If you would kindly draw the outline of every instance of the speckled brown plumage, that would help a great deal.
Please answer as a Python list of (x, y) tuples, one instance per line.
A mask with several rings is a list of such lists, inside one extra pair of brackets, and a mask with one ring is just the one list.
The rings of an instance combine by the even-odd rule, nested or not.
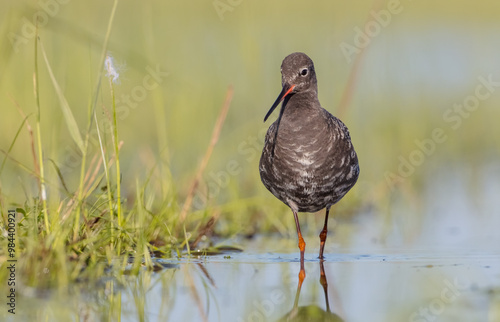
[[(328, 217), (328, 209), (340, 200), (355, 184), (359, 175), (358, 159), (348, 130), (344, 123), (321, 107), (317, 95), (317, 82), (313, 62), (308, 56), (302, 53), (293, 53), (284, 59), (281, 67), (283, 90), (266, 117), (267, 118), (278, 104), (283, 101), (278, 120), (271, 125), (267, 133), (259, 167), (261, 179), (265, 187), (276, 197), (290, 207), (295, 216), (297, 212), (316, 212), (326, 207)], [(320, 252), (321, 259), (326, 234), (327, 217), (326, 217)], [(296, 218), (300, 244), (300, 227)]]

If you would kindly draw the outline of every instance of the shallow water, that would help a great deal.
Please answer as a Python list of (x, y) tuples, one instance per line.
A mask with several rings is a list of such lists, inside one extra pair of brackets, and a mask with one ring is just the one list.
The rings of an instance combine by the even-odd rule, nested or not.
[[(414, 252), (410, 254), (395, 253), (373, 254), (329, 254), (324, 263), (324, 270), (328, 283), (328, 304), (332, 312), (346, 321), (432, 321), (436, 318), (441, 321), (500, 321), (500, 259), (497, 255), (485, 254), (472, 254), (458, 251), (453, 253), (447, 252), (443, 255)], [(246, 253), (231, 255), (231, 259), (226, 259), (222, 256), (216, 256), (209, 259), (181, 265), (176, 278), (177, 282), (185, 281), (188, 274), (193, 275), (203, 309), (209, 320), (236, 321), (253, 321), (276, 320), (287, 315), (292, 311), (296, 297), (299, 270), (298, 253)], [(304, 282), (298, 302), (298, 307), (315, 305), (326, 312), (327, 304), (323, 289), (319, 282), (321, 268), (316, 254), (307, 254), (305, 266), (307, 276)], [(201, 318), (200, 311), (194, 307), (190, 310), (180, 303), (193, 303), (193, 294), (186, 288), (176, 291), (176, 303), (169, 312), (171, 320), (197, 320)], [(149, 308), (155, 307), (154, 295), (149, 303)], [(147, 315), (156, 316), (158, 311), (153, 309)], [(158, 288), (155, 293), (162, 291)]]
[[(472, 186), (463, 173), (460, 177), (454, 172), (440, 172), (428, 186), (421, 198), (420, 212), (411, 213), (412, 207), (398, 199), (390, 206), (391, 216), (370, 208), (351, 219), (330, 223), (330, 232), (325, 249), (324, 274), (327, 282), (326, 293), (320, 281), (322, 267), (318, 259), (319, 239), (317, 235), (306, 234), (305, 278), (299, 295), (297, 291), (300, 264), (296, 238), (292, 230), (290, 239), (279, 236), (259, 236), (250, 240), (226, 240), (225, 244), (242, 246), (244, 252), (229, 252), (218, 255), (185, 257), (181, 259), (154, 259), (166, 269), (157, 272), (143, 271), (137, 276), (132, 275), (107, 277), (97, 284), (75, 283), (65, 295), (54, 290), (41, 294), (27, 288), (19, 292), (16, 319), (9, 315), (6, 321), (105, 321), (273, 321), (295, 317), (299, 321), (313, 320), (314, 315), (320, 321), (500, 321), (500, 225), (496, 198), (500, 193), (499, 167), (495, 165), (489, 175), (479, 178)], [(320, 226), (307, 229), (307, 224), (304, 231), (319, 231)]]
[[(84, 321), (108, 320), (137, 321), (143, 318), (147, 321), (272, 321), (302, 313), (305, 307), (309, 307), (308, 315), (319, 314), (319, 321), (500, 321), (500, 255), (492, 252), (473, 252), (457, 249), (449, 249), (431, 253), (422, 250), (361, 253), (356, 252), (332, 253), (330, 248), (324, 263), (324, 271), (328, 286), (326, 295), (320, 282), (321, 266), (316, 253), (306, 253), (305, 271), (307, 275), (297, 298), (298, 273), (300, 268), (299, 255), (292, 241), (261, 237), (247, 243), (248, 251), (212, 256), (178, 260), (157, 260), (171, 267), (157, 273), (143, 272), (138, 276), (128, 276), (120, 283), (111, 279), (96, 288), (81, 285), (82, 290), (66, 298), (55, 295), (45, 299), (34, 297), (21, 297), (18, 303), (20, 317), (54, 320), (74, 320), (77, 315)], [(290, 253), (276, 252), (287, 246)], [(295, 300), (298, 308), (294, 310)]]

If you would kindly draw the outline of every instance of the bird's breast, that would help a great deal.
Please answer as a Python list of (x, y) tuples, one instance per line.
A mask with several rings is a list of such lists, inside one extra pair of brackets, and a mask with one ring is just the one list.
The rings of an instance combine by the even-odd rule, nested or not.
[[(286, 126), (280, 127), (274, 143), (272, 139), (276, 133), (269, 133), (263, 152), (260, 165), (261, 178), (265, 186), (279, 199), (288, 205), (295, 204), (300, 211), (314, 212), (337, 202), (356, 182), (359, 172), (357, 157), (347, 131), (339, 125), (335, 126), (324, 124), (307, 125), (307, 123), (294, 127)], [(273, 132), (272, 126), (268, 132)]]

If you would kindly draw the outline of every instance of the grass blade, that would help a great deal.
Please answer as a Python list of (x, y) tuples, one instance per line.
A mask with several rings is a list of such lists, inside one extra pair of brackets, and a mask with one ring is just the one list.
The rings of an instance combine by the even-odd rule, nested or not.
[(55, 162), (55, 161), (49, 158), (48, 160), (51, 161), (56, 172), (66, 193), (69, 195), (71, 195), (70, 191), (69, 190), (66, 185), (64, 178), (60, 169)]
[(7, 160), (7, 156), (11, 151), (14, 146), (15, 142), (16, 142), (22, 128), (24, 124), (27, 120), (30, 115), (29, 115), (25, 117), (18, 130), (13, 140), (6, 153), (7, 154), (2, 162), (1, 166), (0, 167), (0, 176), (2, 172), (6, 161)]
[(38, 56), (38, 43), (39, 39), (38, 34), (38, 25), (37, 23), (36, 30), (34, 49), (34, 66), (35, 68), (33, 76), (34, 90), (37, 108), (37, 121), (36, 125), (37, 135), (37, 140), (39, 163), (40, 177), (39, 182), (40, 198), (42, 201), (43, 208), (42, 210), (43, 214), (46, 233), (49, 234), (50, 232), (50, 225), (48, 217), (47, 198), (45, 183), (42, 142), (41, 131), (41, 113), (40, 102), (39, 87), (39, 83)]
[(201, 162), (194, 180), (191, 184), (188, 194), (180, 214), (180, 223), (184, 222), (189, 211), (191, 207), (194, 195), (197, 188), (213, 151), (214, 147), (218, 140), (221, 129), (223, 125), (232, 100), (233, 92), (233, 87), (229, 85), (226, 95), (225, 101), (223, 106), (220, 112), (213, 130), (211, 138), (209, 145)]

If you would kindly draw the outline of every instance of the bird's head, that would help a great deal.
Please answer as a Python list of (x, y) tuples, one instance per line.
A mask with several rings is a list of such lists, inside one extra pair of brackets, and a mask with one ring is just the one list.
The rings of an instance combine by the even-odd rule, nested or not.
[[(264, 121), (270, 116), (279, 103), (289, 96), (302, 92), (311, 91), (317, 93), (317, 81), (313, 61), (304, 53), (297, 52), (289, 55), (284, 59), (281, 66), (282, 82), (282, 90), (278, 97), (266, 115)], [(285, 104), (283, 104), (280, 113), (280, 117), (283, 112)]]

